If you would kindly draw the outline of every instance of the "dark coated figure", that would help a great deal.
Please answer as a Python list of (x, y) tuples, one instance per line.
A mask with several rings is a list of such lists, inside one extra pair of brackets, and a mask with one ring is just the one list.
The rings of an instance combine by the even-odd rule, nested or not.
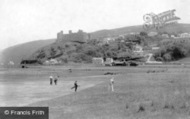
[(74, 87), (75, 91), (76, 93), (79, 86), (77, 83), (77, 81), (75, 81), (74, 86), (70, 89), (73, 89)]
[(59, 76), (58, 76), (56, 78), (55, 76), (54, 82), (56, 86), (58, 81)]

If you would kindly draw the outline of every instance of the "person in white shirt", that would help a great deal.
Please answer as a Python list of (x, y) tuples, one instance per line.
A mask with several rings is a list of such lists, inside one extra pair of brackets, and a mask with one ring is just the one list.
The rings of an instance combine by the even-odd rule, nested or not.
[(110, 80), (110, 87), (112, 92), (114, 92), (114, 78), (113, 76)]
[(53, 83), (53, 76), (52, 75), (48, 78), (50, 78), (50, 85), (54, 84)]

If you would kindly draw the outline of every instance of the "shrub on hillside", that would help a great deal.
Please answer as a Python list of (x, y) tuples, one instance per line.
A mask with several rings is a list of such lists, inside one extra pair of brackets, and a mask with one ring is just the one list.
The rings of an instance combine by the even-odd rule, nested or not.
[(164, 61), (175, 61), (185, 57), (189, 55), (190, 53), (190, 44), (189, 42), (183, 43), (184, 42), (169, 41), (171, 42), (164, 43), (159, 51), (157, 51), (154, 55), (155, 59), (158, 60), (162, 59)]
[(83, 62), (87, 63), (91, 63), (92, 61), (92, 57), (87, 55), (83, 53), (72, 53), (69, 58), (69, 62), (70, 61), (78, 63), (83, 63)]
[(64, 63), (68, 63), (69, 58), (68, 57), (67, 55), (63, 55), (58, 59)]

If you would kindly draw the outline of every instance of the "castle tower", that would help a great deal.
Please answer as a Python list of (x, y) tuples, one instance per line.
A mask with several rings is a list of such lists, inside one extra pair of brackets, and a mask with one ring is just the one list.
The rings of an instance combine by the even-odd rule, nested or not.
[(69, 30), (69, 34), (72, 34), (72, 30)]
[(78, 32), (74, 33), (73, 34), (72, 29), (71, 31), (70, 29), (68, 34), (63, 34), (63, 31), (58, 32), (57, 35), (57, 41), (60, 42), (58, 41), (65, 42), (74, 42), (83, 43), (88, 42), (86, 41), (90, 39), (90, 34), (88, 34), (82, 30), (79, 29)]
[(57, 41), (62, 41), (63, 39), (63, 31), (61, 31), (57, 33)]
[(83, 33), (83, 30), (80, 30), (79, 28), (78, 33)]

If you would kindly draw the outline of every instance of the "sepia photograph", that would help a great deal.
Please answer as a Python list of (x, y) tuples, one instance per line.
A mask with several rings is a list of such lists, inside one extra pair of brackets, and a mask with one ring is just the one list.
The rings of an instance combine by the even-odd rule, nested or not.
[(190, 12), (190, 0), (0, 0), (0, 119), (190, 119)]

